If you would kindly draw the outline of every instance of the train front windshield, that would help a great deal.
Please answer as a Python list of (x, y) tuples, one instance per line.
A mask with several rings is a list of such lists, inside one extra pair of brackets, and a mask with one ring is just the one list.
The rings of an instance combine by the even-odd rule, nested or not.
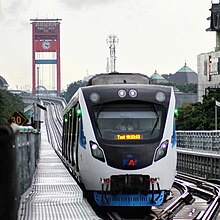
[(95, 124), (97, 128), (97, 134), (102, 138), (108, 140), (122, 141), (127, 140), (149, 140), (159, 138), (163, 129), (164, 125), (165, 117), (165, 108), (159, 105), (150, 103), (144, 103), (140, 104), (104, 104), (95, 109)]

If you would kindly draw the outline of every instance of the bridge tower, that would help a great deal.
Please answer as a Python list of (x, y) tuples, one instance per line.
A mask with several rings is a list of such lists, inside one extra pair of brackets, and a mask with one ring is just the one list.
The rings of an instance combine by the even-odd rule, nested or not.
[[(30, 19), (32, 26), (32, 93), (36, 95), (36, 87), (39, 87), (39, 66), (42, 65), (46, 65), (51, 64), (56, 66), (56, 79), (57, 93), (58, 97), (60, 95), (61, 87), (61, 83), (60, 60), (60, 21), (63, 19)], [(45, 55), (45, 56), (39, 58), (39, 54), (42, 55), (46, 54)], [(36, 83), (36, 77), (37, 79), (37, 86)]]

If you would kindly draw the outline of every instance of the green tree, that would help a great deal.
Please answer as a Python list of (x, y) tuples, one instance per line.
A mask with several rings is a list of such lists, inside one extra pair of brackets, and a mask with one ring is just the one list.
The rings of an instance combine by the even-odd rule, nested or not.
[(161, 85), (170, 86), (177, 87), (175, 88), (179, 89), (180, 92), (187, 93), (197, 93), (197, 89), (198, 85), (196, 84), (191, 84), (193, 83), (187, 84), (183, 84), (179, 85), (181, 84), (176, 84), (172, 82), (167, 82), (169, 83), (158, 83)]
[(13, 94), (7, 91), (0, 90), (0, 125), (8, 123), (7, 122), (7, 121), (11, 115), (15, 110), (23, 113), (25, 104), (23, 102), (21, 97), (15, 94)]
[[(205, 96), (203, 96), (203, 102), (201, 103), (197, 103), (188, 105), (181, 108), (179, 108), (178, 115), (176, 118), (176, 124), (177, 130), (214, 130), (215, 128), (215, 100), (220, 101), (220, 94), (217, 92), (209, 92), (209, 94)], [(218, 118), (218, 122), (220, 122), (220, 115)], [(218, 123), (218, 128), (220, 125), (220, 123)]]
[(64, 98), (65, 98), (67, 102), (69, 102), (71, 98), (77, 90), (81, 87), (82, 87), (86, 86), (87, 82), (85, 81), (79, 80), (79, 81), (72, 83), (69, 85), (68, 84), (67, 90), (68, 91), (64, 92)]
[(189, 84), (185, 84), (179, 85), (175, 85), (176, 87), (177, 88), (181, 91), (179, 92), (188, 93), (197, 93), (197, 84), (191, 84), (193, 83)]

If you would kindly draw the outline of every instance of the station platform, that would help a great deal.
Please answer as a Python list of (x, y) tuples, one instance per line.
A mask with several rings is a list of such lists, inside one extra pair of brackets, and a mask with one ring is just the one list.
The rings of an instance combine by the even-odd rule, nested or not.
[(86, 199), (83, 198), (83, 192), (63, 164), (48, 141), (46, 129), (45, 124), (42, 124), (41, 133), (41, 143), (39, 160), (35, 174), (33, 178), (32, 185), (23, 196), (22, 196), (18, 213), (18, 219), (21, 220), (91, 220), (100, 220), (100, 219), (91, 208)]

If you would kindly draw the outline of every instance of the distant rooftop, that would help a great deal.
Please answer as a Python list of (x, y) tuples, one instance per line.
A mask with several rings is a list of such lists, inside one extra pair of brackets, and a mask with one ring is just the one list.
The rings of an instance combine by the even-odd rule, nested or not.
[(186, 65), (186, 62), (185, 65), (175, 73), (181, 73), (179, 72), (184, 73), (192, 73), (196, 72), (194, 71)]
[(198, 74), (186, 65), (186, 62), (185, 65), (174, 74), (169, 74), (167, 78), (166, 79), (170, 82), (172, 82), (178, 84), (190, 84), (190, 83), (194, 84), (198, 84)]
[(161, 80), (165, 80), (165, 78), (161, 76), (161, 75), (157, 73), (157, 70), (155, 70), (155, 73), (150, 76), (150, 79)]
[(154, 75), (153, 73), (150, 77), (150, 83), (153, 84), (168, 83), (168, 82), (164, 77), (159, 74), (158, 73), (156, 69), (154, 73)]

